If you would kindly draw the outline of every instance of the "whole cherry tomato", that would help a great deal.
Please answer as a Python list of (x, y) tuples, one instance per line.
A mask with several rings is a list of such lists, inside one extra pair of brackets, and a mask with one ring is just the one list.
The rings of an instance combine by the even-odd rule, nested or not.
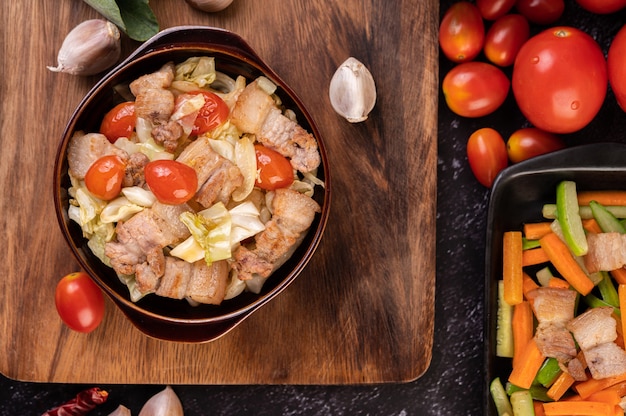
[(541, 25), (550, 25), (558, 20), (564, 12), (565, 6), (564, 0), (517, 0), (516, 5), (517, 10), (531, 22)]
[(495, 130), (491, 128), (483, 128), (472, 133), (467, 143), (467, 154), (470, 166), (473, 173), (477, 180), (484, 186), (490, 188), (499, 172), (508, 166), (508, 159), (506, 145), (501, 135)]
[(110, 142), (113, 143), (121, 137), (130, 137), (136, 125), (135, 102), (129, 101), (118, 104), (105, 115), (100, 127), (100, 133), (105, 135)]
[(607, 61), (609, 81), (618, 103), (623, 110), (626, 111), (626, 24), (618, 31), (609, 48)]
[(104, 316), (105, 310), (105, 303), (102, 291), (98, 285), (84, 272), (76, 272), (64, 276), (58, 283), (55, 292), (55, 302), (56, 308), (60, 317), (67, 326), (73, 330), (87, 333), (93, 331), (101, 322)]
[(147, 185), (159, 201), (166, 204), (175, 205), (184, 203), (191, 199), (196, 193), (198, 186), (198, 182), (197, 175), (194, 169), (187, 165), (174, 160), (156, 160), (148, 163), (144, 169), (145, 177)]
[(259, 144), (255, 144), (255, 148), (258, 174), (256, 186), (266, 190), (273, 190), (290, 186), (294, 180), (293, 169), (288, 159), (279, 153), (271, 149)]
[(103, 200), (111, 200), (120, 194), (125, 173), (125, 164), (117, 155), (107, 155), (96, 160), (90, 167), (85, 175), (85, 184), (90, 193)]
[(512, 9), (515, 4), (516, 0), (476, 0), (476, 5), (480, 12), (483, 18), (487, 20), (495, 20), (505, 15)]
[(626, 0), (575, 0), (579, 5), (586, 10), (598, 14), (608, 14), (616, 12), (626, 7)]
[(485, 32), (483, 20), (481, 14), (476, 6), (466, 1), (462, 1), (454, 4), (447, 10), (442, 19), (439, 30), (439, 44), (445, 56), (452, 61), (456, 63), (470, 61), (476, 57), (481, 51), (483, 47)]
[(529, 39), (520, 49), (514, 65), (512, 77), (512, 87), (516, 101), (521, 111), (534, 126), (553, 133), (569, 133), (579, 130), (585, 126), (595, 117), (602, 105), (606, 95), (608, 83), (607, 66), (602, 50), (592, 37), (581, 30), (569, 27), (555, 27), (544, 31)]
[(228, 117), (229, 113), (229, 109), (226, 103), (217, 95), (208, 91), (195, 91), (190, 94), (202, 94), (206, 103), (204, 105), (200, 110), (196, 118), (191, 134), (199, 135), (211, 130), (223, 123)]
[(528, 39), (530, 35), (530, 28), (527, 19), (521, 15), (517, 14), (508, 14), (497, 19), (488, 31), (485, 40), (484, 52), (487, 59), (499, 66), (506, 67), (513, 64), (518, 53), (522, 46)]
[(531, 128), (523, 128), (516, 131), (510, 136), (506, 144), (509, 160), (514, 163), (517, 163), (531, 158), (537, 156), (565, 148), (565, 143), (559, 136), (542, 130), (537, 128), (529, 127)]
[(508, 94), (510, 82), (506, 75), (496, 66), (482, 62), (466, 62), (458, 65), (451, 69), (445, 76), (442, 83), (442, 88), (446, 103), (451, 110), (457, 114), (466, 117), (481, 117), (491, 113), (503, 104)]

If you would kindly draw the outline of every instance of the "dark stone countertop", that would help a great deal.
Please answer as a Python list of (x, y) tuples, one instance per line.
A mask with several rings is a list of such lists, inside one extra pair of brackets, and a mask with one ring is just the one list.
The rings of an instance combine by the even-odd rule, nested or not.
[[(437, 277), (436, 286), (435, 333), (432, 360), (429, 369), (421, 378), (411, 383), (356, 386), (172, 386), (184, 405), (185, 415), (278, 415), (482, 415), (483, 371), (483, 307), (485, 235), (489, 190), (478, 184), (469, 169), (465, 149), (467, 139), (474, 130), (483, 127), (495, 127), (506, 139), (516, 128), (529, 126), (518, 111), (510, 94), (504, 106), (490, 116), (474, 120), (464, 119), (449, 112), (440, 94), (438, 133)], [(0, 374), (0, 416), (19, 415), (37, 415), (71, 398), (81, 390), (92, 386), (71, 384), (25, 383), (10, 380)], [(569, 145), (603, 141), (626, 141), (623, 137), (626, 130), (626, 115), (617, 106), (610, 90), (604, 106), (594, 121), (583, 130), (566, 138)], [(606, 53), (611, 39), (626, 20), (626, 11), (607, 16), (595, 16), (583, 11), (571, 0), (567, 0), (565, 13), (559, 22), (584, 29), (600, 43)], [(102, 385), (110, 394), (108, 402), (92, 412), (93, 416), (108, 415), (120, 404), (127, 406), (136, 415), (150, 396), (165, 388), (160, 385)], [(452, 64), (441, 58), (440, 81)], [(445, 0), (440, 3), (442, 14), (454, 0)]]

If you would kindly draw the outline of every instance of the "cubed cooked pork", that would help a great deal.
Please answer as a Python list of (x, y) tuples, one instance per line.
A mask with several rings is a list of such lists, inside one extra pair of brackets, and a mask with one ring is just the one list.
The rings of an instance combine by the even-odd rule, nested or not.
[(89, 133), (85, 134), (79, 131), (74, 134), (70, 140), (67, 153), (68, 165), (68, 171), (70, 175), (77, 179), (82, 180), (90, 167), (95, 161), (104, 156), (109, 155), (116, 155), (124, 160), (128, 158), (127, 153), (113, 145), (103, 134), (97, 133)]
[(591, 274), (599, 271), (612, 271), (623, 267), (626, 263), (626, 235), (614, 232), (609, 233), (591, 233), (587, 234), (588, 250), (587, 254), (584, 258), (586, 268)]
[(614, 342), (603, 343), (584, 351), (586, 363), (593, 379), (601, 379), (620, 375), (626, 373), (626, 352)]
[(313, 136), (302, 128), (297, 122), (286, 117), (276, 105), (273, 99), (259, 87), (257, 79), (246, 87), (239, 96), (232, 111), (231, 121), (241, 132), (254, 134), (259, 142), (289, 158), (293, 168), (302, 172), (311, 172), (320, 165), (320, 157), (317, 142)]
[(320, 211), (320, 206), (311, 198), (290, 188), (277, 189), (271, 202), (273, 215), (271, 219), (266, 224), (266, 228), (255, 236), (253, 244), (248, 247), (243, 245), (237, 248), (233, 256), (234, 260), (232, 266), (238, 273), (238, 277), (243, 280), (251, 280), (254, 274), (266, 279), (276, 267), (288, 256), (300, 237), (311, 225), (316, 213)]

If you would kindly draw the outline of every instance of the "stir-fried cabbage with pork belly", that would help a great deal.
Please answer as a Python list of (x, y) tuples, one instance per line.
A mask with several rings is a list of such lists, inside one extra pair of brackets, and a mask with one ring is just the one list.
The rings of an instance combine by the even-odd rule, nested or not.
[(283, 109), (274, 84), (263, 76), (249, 82), (243, 77), (231, 78), (217, 71), (213, 57), (193, 57), (179, 64), (169, 63), (153, 73), (143, 75), (129, 84), (134, 100), (118, 105), (105, 116), (99, 132), (76, 131), (68, 146), (68, 169), (71, 182), (69, 217), (80, 225), (92, 252), (104, 263), (112, 268), (129, 289), (131, 300), (136, 301), (149, 294), (187, 300), (192, 304), (218, 304), (247, 290), (259, 294), (265, 280), (289, 258), (311, 225), (321, 207), (312, 198), (315, 186), (325, 185), (316, 175), (321, 160), (316, 139), (298, 124), (292, 111)]

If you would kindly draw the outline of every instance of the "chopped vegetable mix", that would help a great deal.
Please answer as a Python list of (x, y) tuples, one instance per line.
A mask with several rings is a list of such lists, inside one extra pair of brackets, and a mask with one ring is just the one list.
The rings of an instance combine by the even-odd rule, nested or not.
[(626, 407), (626, 355), (624, 339), (626, 320), (622, 320), (622, 309), (626, 307), (626, 227), (623, 220), (626, 215), (626, 191), (578, 191), (574, 181), (562, 181), (555, 189), (555, 203), (544, 205), (542, 212), (544, 220), (523, 225), (522, 229), (504, 231), (502, 243), (502, 275), (498, 283), (496, 341), (496, 357), (511, 358), (511, 373), (494, 378), (489, 387), (498, 415), (623, 415)]

